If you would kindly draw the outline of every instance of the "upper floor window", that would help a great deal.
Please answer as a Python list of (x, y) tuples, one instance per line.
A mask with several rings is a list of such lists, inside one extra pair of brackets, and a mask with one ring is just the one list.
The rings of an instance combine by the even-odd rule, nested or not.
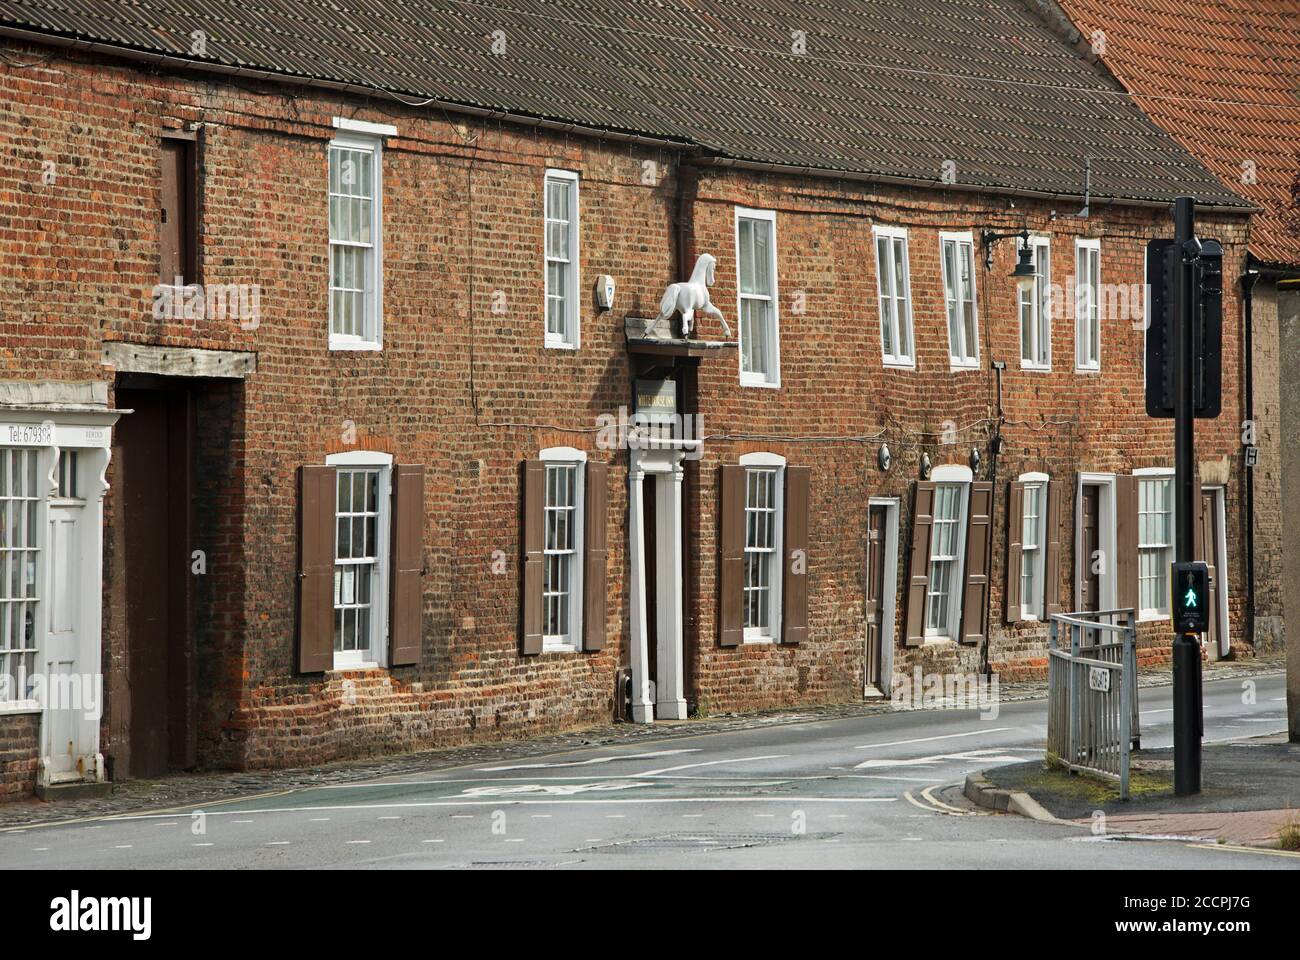
[(579, 344), (579, 184), (577, 173), (563, 170), (548, 170), (545, 179), (545, 347), (576, 349)]
[(1101, 365), (1100, 268), (1100, 240), (1092, 239), (1076, 239), (1076, 262), (1075, 266), (1076, 298), (1075, 326), (1076, 330), (1076, 369), (1083, 371), (1099, 370)]
[(736, 215), (740, 373), (741, 385), (779, 386), (779, 354), (777, 268), (775, 230), (775, 212), (737, 208)]
[(952, 367), (979, 367), (978, 331), (974, 289), (973, 244), (971, 233), (941, 233), (941, 256), (950, 349), (950, 359)]
[(197, 135), (175, 132), (162, 138), (160, 234), (160, 280), (162, 284), (182, 287), (197, 282), (198, 223), (197, 219), (198, 197)]
[(1143, 619), (1157, 619), (1169, 615), (1169, 576), (1174, 550), (1173, 510), (1174, 502), (1173, 479), (1169, 474), (1138, 478), (1138, 531), (1139, 563), (1138, 572), (1139, 616)]
[(349, 134), (337, 137), (329, 146), (330, 324), (330, 349), (379, 349), (382, 343), (381, 144), (378, 138)]
[(873, 230), (875, 250), (883, 356), (886, 365), (915, 366), (907, 241), (907, 231), (903, 228), (876, 226)]
[(1032, 237), (1030, 241), (1037, 276), (1033, 287), (1018, 292), (1021, 339), (1021, 368), (1048, 370), (1051, 365), (1051, 264), (1050, 241), (1048, 237)]

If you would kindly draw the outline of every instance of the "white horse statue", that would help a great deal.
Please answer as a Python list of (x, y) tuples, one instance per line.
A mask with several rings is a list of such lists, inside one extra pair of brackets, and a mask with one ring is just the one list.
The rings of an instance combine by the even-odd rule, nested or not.
[(727, 337), (731, 338), (731, 331), (721, 311), (711, 303), (708, 287), (715, 282), (716, 259), (706, 252), (698, 257), (689, 281), (670, 285), (663, 296), (656, 324), (669, 319), (676, 313), (680, 313), (682, 320), (682, 337), (689, 337), (693, 328), (695, 313), (699, 311), (718, 318), (722, 323)]

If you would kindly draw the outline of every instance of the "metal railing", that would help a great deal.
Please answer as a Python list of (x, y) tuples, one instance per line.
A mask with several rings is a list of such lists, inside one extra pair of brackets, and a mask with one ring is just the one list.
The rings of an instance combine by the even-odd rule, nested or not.
[[(1127, 609), (1051, 614), (1049, 636), (1048, 754), (1073, 772), (1086, 771), (1119, 780), (1121, 799), (1129, 798), (1129, 753), (1140, 746), (1135, 639), (1135, 610)], [(1062, 647), (1061, 626), (1068, 629), (1069, 649)]]

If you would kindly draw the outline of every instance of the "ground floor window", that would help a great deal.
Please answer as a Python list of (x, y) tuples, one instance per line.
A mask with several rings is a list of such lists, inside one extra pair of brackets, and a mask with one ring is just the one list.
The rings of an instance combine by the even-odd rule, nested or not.
[(378, 583), (382, 572), (380, 487), (383, 471), (381, 467), (340, 467), (337, 472), (337, 493), (334, 583), (334, 602), (335, 618), (334, 647), (336, 666), (377, 661), (378, 643), (378, 614), (384, 603)]
[(1039, 482), (1026, 482), (1023, 489), (1021, 597), (1022, 615), (1025, 619), (1042, 619), (1044, 590), (1043, 575), (1044, 548), (1043, 541), (1043, 522), (1046, 500), (1046, 484)]
[(745, 530), (744, 630), (746, 640), (773, 639), (776, 635), (778, 579), (782, 571), (778, 559), (780, 479), (780, 470), (777, 466), (746, 469)]
[(963, 538), (963, 515), (966, 485), (961, 483), (938, 483), (935, 488), (927, 601), (926, 635), (937, 637), (954, 637), (958, 628), (961, 566)]
[(38, 489), (40, 448), (0, 448), (0, 705), (32, 700), (36, 671), (37, 639), (37, 573), (41, 553), (39, 544), (38, 507), (41, 498)]
[(544, 510), (543, 635), (544, 644), (554, 647), (574, 644), (576, 635), (573, 627), (577, 619), (574, 609), (577, 544), (578, 466), (573, 463), (546, 463)]
[(1173, 557), (1173, 481), (1171, 477), (1140, 478), (1138, 485), (1139, 589), (1139, 602), (1140, 616), (1144, 618), (1157, 618), (1169, 615), (1169, 587), (1168, 578)]

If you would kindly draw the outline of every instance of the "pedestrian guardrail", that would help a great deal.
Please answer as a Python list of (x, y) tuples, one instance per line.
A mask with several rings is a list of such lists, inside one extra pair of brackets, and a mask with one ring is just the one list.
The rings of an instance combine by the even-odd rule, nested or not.
[[(1129, 753), (1140, 746), (1135, 639), (1135, 612), (1132, 608), (1050, 615), (1049, 637), (1048, 755), (1074, 773), (1084, 771), (1119, 780), (1121, 799), (1129, 798)], [(1063, 628), (1068, 639), (1068, 649), (1064, 646)]]

